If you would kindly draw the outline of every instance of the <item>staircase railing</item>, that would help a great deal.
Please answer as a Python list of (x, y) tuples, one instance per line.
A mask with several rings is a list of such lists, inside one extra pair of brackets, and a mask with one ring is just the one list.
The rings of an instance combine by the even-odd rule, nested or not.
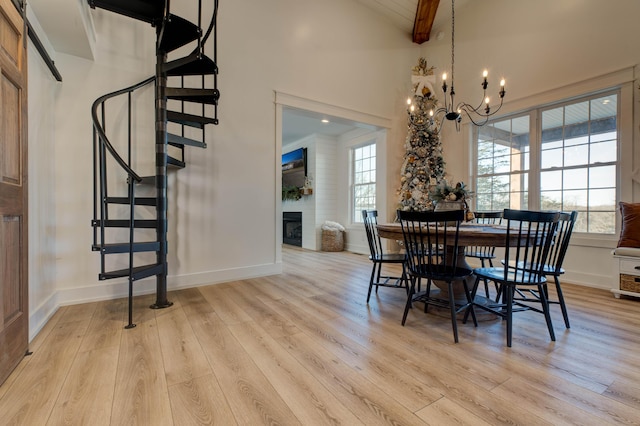
[[(99, 140), (101, 145), (108, 150), (116, 161), (129, 176), (137, 182), (139, 182), (143, 179), (131, 168), (129, 157), (127, 162), (118, 153), (111, 143), (105, 132), (104, 125), (105, 104), (107, 100), (127, 93), (129, 97), (128, 108), (128, 140), (129, 138), (128, 148), (129, 152), (131, 148), (131, 93), (138, 89), (143, 87), (151, 83), (155, 82), (155, 75), (145, 80), (132, 86), (101, 96), (92, 104), (92, 118), (94, 130), (94, 139)], [(101, 120), (98, 116), (99, 108), (101, 111)]]
[[(135, 215), (135, 185), (142, 181), (142, 177), (132, 168), (131, 160), (132, 140), (132, 93), (137, 90), (155, 82), (156, 77), (154, 76), (132, 86), (101, 96), (93, 103), (91, 111), (93, 124), (93, 194), (94, 198), (93, 209), (93, 248), (101, 252), (100, 260), (100, 276), (104, 276), (106, 271), (105, 260), (105, 221), (109, 219), (108, 202), (109, 192), (107, 174), (107, 151), (115, 161), (126, 174), (127, 178), (129, 206), (129, 267), (129, 281), (132, 280), (134, 264), (133, 255)], [(106, 134), (105, 128), (106, 124), (106, 101), (122, 95), (127, 95), (127, 148), (126, 161), (117, 151)], [(129, 302), (129, 323), (128, 327), (132, 327), (132, 304)], [(132, 286), (129, 282), (129, 300), (132, 298)]]
[[(213, 31), (213, 55), (212, 59), (215, 64), (219, 63), (218, 62), (217, 55), (217, 39), (218, 41), (217, 32), (217, 18), (218, 14), (219, 0), (214, 0), (214, 4), (212, 16), (209, 26), (205, 34), (202, 38), (201, 46), (205, 46), (206, 42)], [(218, 89), (218, 77), (217, 73), (213, 75), (214, 83), (214, 88)], [(218, 107), (217, 102), (214, 106), (214, 115), (217, 121), (218, 113)]]

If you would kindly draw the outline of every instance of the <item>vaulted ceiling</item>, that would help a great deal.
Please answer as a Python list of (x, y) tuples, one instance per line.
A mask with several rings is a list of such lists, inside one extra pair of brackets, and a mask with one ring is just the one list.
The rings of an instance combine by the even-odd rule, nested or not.
[[(55, 50), (57, 51), (92, 59), (93, 54), (91, 45), (93, 41), (90, 36), (91, 30), (87, 28), (90, 24), (88, 4), (86, 0), (30, 0), (29, 5), (35, 12), (43, 28), (47, 34)], [(442, 28), (447, 28), (451, 16), (450, 1), (432, 0), (354, 0), (385, 16), (391, 23), (411, 36), (414, 42), (420, 44), (429, 40), (433, 29)], [(469, 0), (456, 0), (456, 11), (462, 9)]]
[[(355, 0), (385, 16), (396, 26), (412, 36), (413, 41), (419, 44), (423, 43), (431, 38), (433, 30), (443, 29), (447, 30), (450, 25), (452, 0)], [(468, 4), (470, 0), (455, 0), (455, 6), (456, 14)]]
[(436, 17), (440, 0), (356, 0), (388, 17), (395, 25), (411, 34), (414, 42), (420, 44), (429, 40), (431, 31)]

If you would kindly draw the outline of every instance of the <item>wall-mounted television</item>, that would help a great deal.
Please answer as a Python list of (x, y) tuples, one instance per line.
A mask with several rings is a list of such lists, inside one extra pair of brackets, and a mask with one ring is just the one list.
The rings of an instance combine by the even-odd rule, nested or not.
[(300, 188), (304, 186), (307, 173), (307, 148), (300, 148), (282, 155), (282, 184), (283, 188), (293, 186)]

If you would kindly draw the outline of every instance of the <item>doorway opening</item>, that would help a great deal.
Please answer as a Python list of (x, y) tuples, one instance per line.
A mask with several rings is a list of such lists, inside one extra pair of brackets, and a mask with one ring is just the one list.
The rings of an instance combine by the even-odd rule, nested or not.
[[(282, 155), (302, 148), (306, 150), (306, 177), (305, 188), (300, 188), (300, 197), (296, 199), (276, 199), (276, 235), (283, 235), (283, 240), (276, 242), (276, 261), (281, 262), (282, 245), (285, 241), (286, 226), (291, 227), (283, 214), (300, 212), (304, 220), (299, 230), (302, 235), (302, 248), (313, 250), (321, 250), (321, 226), (326, 220), (342, 223), (348, 227), (351, 218), (349, 208), (350, 199), (349, 152), (349, 143), (359, 138), (376, 137), (380, 144), (379, 148), (381, 153), (386, 153), (386, 131), (391, 125), (392, 120), (278, 92), (276, 92), (276, 163), (277, 195), (284, 189), (282, 179)], [(386, 155), (381, 155), (380, 166), (379, 192), (381, 205), (385, 205), (386, 185)], [(364, 229), (353, 229), (356, 234), (361, 231), (365, 240)]]

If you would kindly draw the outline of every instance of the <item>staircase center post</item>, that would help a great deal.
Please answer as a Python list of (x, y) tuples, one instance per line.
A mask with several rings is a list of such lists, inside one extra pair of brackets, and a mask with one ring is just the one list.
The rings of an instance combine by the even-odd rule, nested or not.
[(166, 97), (167, 77), (163, 71), (163, 67), (167, 60), (167, 53), (157, 49), (156, 71), (155, 116), (156, 141), (155, 148), (156, 177), (155, 175), (157, 206), (156, 204), (157, 218), (157, 227), (156, 231), (159, 248), (157, 255), (157, 263), (163, 265), (162, 272), (157, 275), (156, 303), (150, 306), (153, 310), (169, 307), (174, 303), (167, 301), (167, 274), (168, 270), (167, 263), (167, 152), (168, 148), (167, 139), (167, 104)]

